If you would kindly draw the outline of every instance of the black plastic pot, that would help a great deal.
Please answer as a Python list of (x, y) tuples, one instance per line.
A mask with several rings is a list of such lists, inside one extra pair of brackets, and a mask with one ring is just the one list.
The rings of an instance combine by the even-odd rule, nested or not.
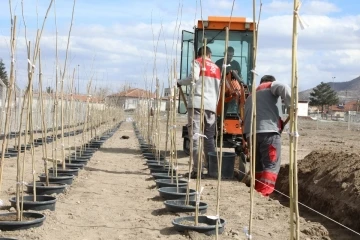
[(101, 145), (99, 144), (88, 143), (88, 144), (83, 145), (87, 148), (93, 148), (97, 149), (101, 147)]
[[(59, 173), (62, 174), (71, 174), (75, 176), (78, 176), (79, 170), (81, 169), (77, 168), (72, 168), (66, 167), (65, 169), (59, 168), (56, 170), (59, 175)], [(51, 168), (48, 169), (49, 173), (50, 174), (51, 174), (55, 172), (55, 169)]]
[(154, 147), (143, 147), (139, 149), (143, 152), (141, 153), (147, 153), (151, 154), (156, 151), (156, 148)]
[(148, 159), (151, 158), (149, 159), (155, 158), (155, 156), (152, 152), (150, 153), (142, 153), (142, 154), (144, 158)]
[[(22, 151), (26, 149), (27, 150), (28, 150), (32, 147), (31, 146), (30, 144), (25, 145), (23, 143), (20, 147), (20, 148)], [(19, 146), (14, 146), (14, 149), (18, 150), (19, 148)]]
[(138, 142), (141, 144), (146, 143), (146, 141), (141, 139), (141, 141), (139, 138)]
[(153, 150), (148, 149), (146, 150), (142, 149), (141, 151), (143, 155), (145, 153), (149, 154), (153, 154)]
[(71, 160), (70, 162), (67, 158), (65, 161), (66, 164), (71, 164), (69, 163), (74, 164), (78, 164), (87, 165), (88, 161), (89, 160), (80, 160), (76, 159), (75, 161), (75, 159), (71, 159)]
[(157, 159), (164, 160), (165, 158), (165, 157), (161, 155), (160, 157), (155, 155), (152, 153), (143, 153), (143, 157), (146, 159), (157, 160)]
[(75, 156), (77, 157), (73, 156), (68, 157), (70, 156), (68, 156), (64, 158), (66, 159), (64, 160), (70, 160), (68, 159), (75, 160), (84, 160), (88, 161), (90, 158), (91, 157), (85, 156)]
[[(5, 231), (9, 231), (22, 230), (41, 226), (46, 218), (44, 214), (33, 212), (23, 212), (23, 217), (27, 219), (28, 218), (30, 218), (30, 220), (18, 221), (16, 221), (16, 217), (17, 213), (16, 212), (12, 212), (10, 213), (0, 213), (0, 230)], [(9, 218), (10, 216), (11, 220), (6, 220), (8, 219), (2, 220), (5, 218)]]
[[(76, 157), (81, 157), (90, 158), (94, 155), (92, 154), (94, 153), (84, 152), (79, 153), (81, 152), (76, 152)], [(75, 157), (75, 153), (73, 153), (72, 152), (71, 157)]]
[[(156, 186), (157, 188), (168, 187), (177, 187), (176, 181), (175, 177), (172, 182), (170, 178), (168, 179), (159, 179), (155, 180)], [(187, 180), (178, 179), (178, 186), (181, 187), (186, 187), (188, 183)]]
[[(153, 178), (156, 179), (171, 179), (171, 174), (169, 177), (168, 173), (152, 173)], [(173, 177), (175, 180), (175, 175)]]
[(160, 161), (160, 162), (157, 160), (146, 160), (146, 164), (148, 165), (149, 164), (158, 164), (163, 165), (165, 163), (167, 165), (170, 163), (167, 161), (163, 162), (165, 161)]
[(143, 156), (146, 157), (154, 157), (156, 156), (152, 153), (143, 153)]
[[(164, 203), (166, 209), (171, 212), (195, 212), (196, 208), (196, 201), (189, 201), (189, 203), (187, 206), (185, 200), (165, 200)], [(200, 202), (199, 205), (199, 211), (201, 214), (205, 214), (207, 210), (208, 206), (206, 203), (202, 202)]]
[[(84, 168), (84, 164), (80, 164), (70, 163), (72, 164), (68, 163), (65, 163), (66, 168), (77, 168), (82, 169)], [(60, 163), (58, 164), (57, 165), (58, 168), (62, 168), (62, 164)]]
[(163, 164), (153, 163), (149, 163), (151, 164), (147, 164), (148, 168), (152, 170), (153, 169), (168, 169), (169, 167), (169, 165), (165, 165), (165, 167)]
[[(34, 203), (33, 199), (34, 197), (35, 196), (32, 195), (28, 196), (24, 196), (23, 199), (24, 199), (23, 204), (23, 209), (26, 210), (40, 211), (47, 210), (55, 211), (56, 198), (52, 196), (44, 195), (36, 195), (36, 200)], [(15, 208), (16, 208), (16, 197), (14, 197), (9, 200), (11, 202), (11, 206)], [(22, 200), (20, 198), (20, 204)]]
[(153, 145), (145, 143), (145, 144), (140, 145), (139, 148), (142, 149), (155, 149), (157, 148)]
[(90, 147), (83, 147), (83, 149), (79, 148), (76, 149), (76, 152), (77, 154), (81, 152), (80, 151), (90, 154), (90, 153), (93, 154), (97, 151), (98, 151), (98, 148)]
[[(67, 184), (61, 183), (53, 183), (55, 182), (49, 183), (49, 186), (46, 186), (46, 182), (42, 182), (38, 181), (36, 183), (36, 194), (39, 195), (46, 195), (59, 194), (64, 192), (67, 186)], [(34, 188), (33, 183), (30, 183), (26, 185), (27, 189), (27, 191), (29, 194), (33, 194), (33, 192)]]
[[(52, 174), (49, 174), (49, 182), (63, 183), (69, 185), (71, 185), (73, 181), (74, 177), (74, 175), (66, 174), (59, 174), (59, 172), (57, 176), (53, 176)], [(46, 178), (45, 174), (43, 174), (39, 176), (41, 182), (46, 182)]]
[[(17, 154), (11, 153), (6, 153), (5, 151), (4, 158), (9, 158), (17, 156)], [(2, 153), (0, 151), (0, 157)]]
[(106, 141), (102, 140), (92, 140), (94, 141), (90, 141), (90, 144), (96, 145), (100, 145), (100, 146)]
[(78, 149), (77, 148), (77, 153), (81, 153), (79, 152), (83, 153), (92, 154), (96, 152), (98, 150), (95, 148), (85, 148), (81, 149), (82, 148)]
[[(162, 168), (158, 169), (150, 169), (150, 172), (151, 174), (156, 173), (167, 173), (169, 172), (169, 168)], [(172, 171), (174, 175), (176, 174), (176, 170), (173, 169)], [(171, 175), (171, 170), (170, 173)]]
[(12, 157), (14, 157), (18, 155), (19, 151), (17, 149), (11, 148), (9, 148), (5, 150), (5, 156)]
[[(164, 187), (158, 189), (160, 196), (166, 200), (185, 200), (186, 196), (186, 191), (187, 191), (186, 187), (178, 187), (180, 188), (174, 187)], [(196, 197), (196, 191), (193, 189), (189, 189), (189, 199), (190, 201), (194, 201)]]
[[(177, 230), (181, 232), (188, 231), (195, 231), (200, 233), (204, 233), (206, 235), (212, 235), (216, 234), (216, 222), (217, 220), (209, 218), (208, 216), (198, 216), (198, 221), (199, 225), (195, 226), (195, 216), (188, 216), (184, 217), (180, 217), (173, 220), (172, 223)], [(218, 234), (222, 234), (224, 230), (226, 222), (225, 220), (220, 218), (220, 222), (218, 226)]]

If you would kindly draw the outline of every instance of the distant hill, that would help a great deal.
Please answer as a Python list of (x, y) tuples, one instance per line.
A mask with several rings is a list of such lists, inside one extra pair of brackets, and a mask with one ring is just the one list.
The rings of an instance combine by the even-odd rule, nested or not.
[[(359, 99), (360, 97), (360, 76), (350, 81), (344, 82), (327, 82), (337, 93), (341, 102), (351, 100)], [(310, 89), (299, 92), (299, 100), (305, 101), (309, 100), (310, 94), (313, 90), (314, 89)]]

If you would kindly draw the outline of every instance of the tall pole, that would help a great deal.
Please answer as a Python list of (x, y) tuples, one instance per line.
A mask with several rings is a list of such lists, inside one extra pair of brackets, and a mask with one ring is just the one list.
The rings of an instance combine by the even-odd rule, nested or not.
[(80, 65), (78, 63), (78, 89), (77, 93), (79, 94), (79, 75), (80, 71), (79, 73), (79, 67)]
[(293, 239), (300, 240), (300, 222), (299, 218), (298, 197), (298, 175), (297, 160), (298, 138), (297, 114), (298, 108), (298, 64), (297, 60), (298, 36), (298, 24), (299, 18), (298, 13), (300, 6), (299, 0), (294, 0), (293, 26), (292, 41), (292, 76), (291, 87), (292, 91), (291, 95), (290, 116), (290, 126), (289, 163), (289, 185), (290, 207), (290, 240), (295, 240)]

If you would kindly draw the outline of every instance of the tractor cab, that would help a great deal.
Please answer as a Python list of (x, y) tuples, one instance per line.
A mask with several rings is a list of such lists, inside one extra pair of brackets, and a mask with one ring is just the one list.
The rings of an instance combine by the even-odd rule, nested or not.
[[(225, 44), (225, 28), (230, 25), (228, 46), (234, 48), (234, 54), (231, 62), (227, 63), (233, 66), (232, 62), (235, 61), (240, 65), (240, 71), (238, 74), (244, 83), (251, 89), (252, 75), (251, 71), (253, 62), (253, 22), (246, 22), (246, 19), (242, 17), (232, 17), (230, 22), (230, 17), (221, 17), (209, 16), (207, 20), (199, 20), (194, 32), (190, 32), (185, 30), (182, 31), (181, 58), (180, 63), (180, 78), (184, 78), (191, 73), (191, 65), (194, 59), (194, 54), (203, 44), (203, 37), (207, 39), (207, 46), (212, 50), (212, 61), (215, 62), (224, 58)], [(186, 114), (187, 110), (185, 106), (182, 98), (179, 98), (178, 113)], [(182, 89), (186, 96), (190, 94), (190, 87), (186, 86), (182, 86)], [(229, 108), (229, 113), (234, 112), (234, 108)]]
[[(207, 38), (207, 46), (211, 49), (212, 55), (212, 61), (216, 63), (221, 69), (225, 51), (225, 42), (226, 32), (225, 28), (229, 26), (229, 34), (228, 47), (232, 47), (233, 53), (230, 54), (228, 49), (228, 55), (232, 55), (231, 61), (228, 60), (227, 63), (232, 71), (236, 71), (237, 79), (232, 79), (238, 81), (244, 88), (248, 95), (247, 89), (251, 89), (253, 62), (253, 22), (247, 22), (245, 18), (241, 17), (227, 17), (209, 16), (207, 20), (199, 20), (197, 24), (194, 28), (194, 32), (182, 31), (181, 59), (180, 64), (180, 78), (186, 78), (191, 72), (191, 66), (195, 56), (194, 55), (203, 44), (203, 38)], [(230, 148), (234, 147), (239, 152), (241, 152), (242, 132), (242, 108), (246, 97), (243, 91), (240, 101), (239, 96), (227, 101), (224, 109), (218, 109), (217, 115), (219, 120), (221, 111), (224, 111), (224, 136), (223, 147)], [(184, 140), (183, 148), (186, 153), (189, 153), (189, 145), (190, 141), (188, 135), (188, 130), (185, 125), (182, 130), (182, 136)], [(178, 112), (182, 114), (188, 113), (183, 100), (180, 96), (178, 107)], [(190, 86), (181, 86), (186, 98), (191, 93)], [(220, 130), (220, 125), (218, 120), (218, 126)]]

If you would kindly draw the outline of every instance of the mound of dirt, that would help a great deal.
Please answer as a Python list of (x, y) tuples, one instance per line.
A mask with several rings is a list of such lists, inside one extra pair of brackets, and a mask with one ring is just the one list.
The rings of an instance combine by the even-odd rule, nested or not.
[[(309, 154), (303, 160), (299, 161), (298, 168), (299, 201), (330, 217), (355, 230), (360, 232), (360, 220), (359, 222), (360, 210), (360, 155), (353, 153), (325, 151), (314, 151)], [(276, 186), (279, 191), (288, 194), (289, 191), (288, 176), (289, 169), (287, 164), (281, 168)]]

